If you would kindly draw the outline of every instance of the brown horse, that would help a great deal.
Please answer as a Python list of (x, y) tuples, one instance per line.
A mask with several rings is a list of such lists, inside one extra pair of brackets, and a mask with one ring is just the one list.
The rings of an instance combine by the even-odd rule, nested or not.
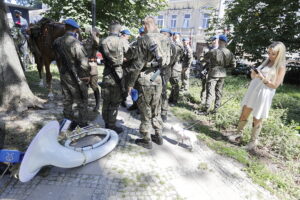
[(46, 76), (46, 81), (47, 87), (49, 91), (48, 97), (53, 98), (52, 87), (52, 75), (50, 70), (50, 66), (51, 62), (55, 60), (55, 55), (52, 46), (55, 39), (59, 37), (64, 35), (65, 31), (64, 24), (55, 22), (51, 20), (46, 18), (42, 18), (38, 23), (30, 27), (29, 32), (30, 38), (29, 36), (29, 41), (31, 49), (34, 55), (38, 70), (40, 79), (40, 86), (44, 85), (42, 74), (43, 74), (43, 66), (45, 66)]
[[(50, 67), (51, 62), (55, 60), (55, 55), (53, 47), (53, 42), (59, 37), (65, 35), (65, 28), (64, 24), (55, 22), (47, 18), (42, 18), (37, 24), (30, 27), (29, 33), (30, 37), (29, 42), (31, 49), (34, 55), (38, 70), (40, 79), (40, 86), (43, 86), (44, 84), (42, 76), (43, 72), (43, 67), (45, 64), (46, 75), (46, 79), (47, 87), (49, 90), (48, 98), (53, 98), (52, 87), (52, 82), (51, 84), (52, 77)], [(88, 53), (88, 58), (94, 58), (98, 48), (99, 40), (99, 31), (94, 29), (90, 31), (89, 38), (88, 42), (83, 43)], [(95, 110), (98, 110), (100, 102), (100, 93), (99, 88), (94, 86), (95, 87), (90, 87), (93, 89), (96, 101), (96, 105)], [(79, 40), (81, 40), (81, 35), (79, 32)], [(98, 77), (92, 76), (93, 80)]]

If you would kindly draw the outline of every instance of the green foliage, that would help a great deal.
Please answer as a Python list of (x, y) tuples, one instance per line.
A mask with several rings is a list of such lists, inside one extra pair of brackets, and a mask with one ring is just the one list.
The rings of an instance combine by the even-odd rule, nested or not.
[[(149, 15), (153, 15), (164, 8), (166, 5), (166, 0), (121, 0), (123, 1), (116, 0), (112, 0), (108, 1), (104, 0), (96, 0), (96, 23), (102, 30), (106, 30), (111, 21), (116, 20), (122, 24), (128, 27), (133, 27), (137, 28), (141, 26), (141, 19)], [(87, 0), (74, 0), (70, 1), (64, 0), (41, 0), (46, 4), (50, 6), (50, 10), (46, 12), (46, 15), (51, 18), (58, 21), (61, 18), (73, 18), (78, 21), (82, 25), (87, 24), (91, 24), (91, 1)]]
[(84, 0), (74, 0), (70, 1), (64, 0), (42, 0), (43, 3), (47, 4), (50, 8), (47, 12), (46, 10), (45, 16), (55, 20), (58, 21), (62, 18), (66, 19), (67, 18), (72, 18), (75, 20), (82, 26), (86, 25), (91, 23), (91, 9), (87, 9), (90, 7), (90, 1)]
[(297, 51), (300, 47), (300, 17), (297, 13), (300, 8), (299, 0), (281, 0), (283, 1), (269, 0), (228, 0), (227, 3), (228, 8), (227, 8), (225, 17), (224, 26), (234, 26), (234, 29), (231, 33), (234, 40), (234, 43), (238, 45), (236, 50), (237, 50), (239, 54), (248, 53), (253, 55), (252, 60), (260, 58), (265, 49), (270, 43), (272, 41), (282, 41), (287, 47), (288, 51)]

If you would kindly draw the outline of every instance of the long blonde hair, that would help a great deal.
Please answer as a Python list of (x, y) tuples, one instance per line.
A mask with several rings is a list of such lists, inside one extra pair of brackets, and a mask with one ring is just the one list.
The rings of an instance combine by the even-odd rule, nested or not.
[[(272, 82), (276, 80), (278, 72), (280, 67), (285, 67), (286, 65), (286, 49), (285, 45), (281, 42), (277, 41), (273, 41), (272, 44), (268, 46), (268, 49), (272, 49), (273, 51), (278, 52), (278, 53), (274, 62), (273, 67), (274, 72), (270, 74), (271, 76), (270, 78)], [(270, 61), (268, 57), (262, 64), (262, 66), (266, 66)]]

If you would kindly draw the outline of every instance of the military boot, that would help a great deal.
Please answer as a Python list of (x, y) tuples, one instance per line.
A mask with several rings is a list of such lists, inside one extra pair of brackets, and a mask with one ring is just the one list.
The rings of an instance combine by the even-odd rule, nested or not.
[(124, 99), (121, 103), (121, 106), (125, 108), (127, 107), (126, 102)]
[(70, 131), (76, 130), (75, 129), (78, 125), (78, 123), (76, 121), (72, 121), (68, 129)]
[(141, 139), (137, 139), (135, 140), (135, 144), (136, 144), (143, 147), (147, 149), (152, 149), (152, 142), (148, 139), (143, 138)]
[(165, 122), (167, 121), (167, 115), (161, 115), (162, 121)]
[(93, 110), (95, 111), (95, 112), (99, 110), (100, 104), (100, 92), (98, 88), (95, 92), (94, 90), (94, 93), (96, 104)]
[(155, 143), (159, 145), (162, 145), (163, 144), (163, 140), (161, 132), (159, 133), (155, 133), (155, 135), (151, 135), (151, 140)]
[(105, 128), (113, 130), (117, 133), (120, 134), (122, 131), (123, 133), (123, 128), (115, 126), (116, 125), (112, 126), (111, 126), (107, 124), (106, 123)]
[(131, 111), (138, 109), (137, 103), (135, 102), (126, 110)]
[(256, 147), (258, 143), (258, 136), (261, 131), (262, 127), (262, 124), (261, 123), (255, 126), (253, 125), (252, 131), (251, 134), (250, 142), (246, 145), (246, 149), (250, 151), (255, 150)]

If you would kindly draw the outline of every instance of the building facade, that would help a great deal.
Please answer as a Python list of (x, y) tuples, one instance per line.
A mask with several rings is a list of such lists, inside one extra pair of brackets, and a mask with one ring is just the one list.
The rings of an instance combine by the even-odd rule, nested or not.
[(191, 41), (191, 45), (194, 51), (200, 46), (205, 45), (207, 37), (205, 31), (209, 27), (210, 21), (215, 10), (218, 10), (219, 16), (221, 18), (224, 14), (224, 0), (169, 0), (167, 9), (160, 12), (158, 16), (156, 16), (157, 23), (159, 27), (169, 28), (173, 31), (180, 32), (183, 37), (189, 37)]

